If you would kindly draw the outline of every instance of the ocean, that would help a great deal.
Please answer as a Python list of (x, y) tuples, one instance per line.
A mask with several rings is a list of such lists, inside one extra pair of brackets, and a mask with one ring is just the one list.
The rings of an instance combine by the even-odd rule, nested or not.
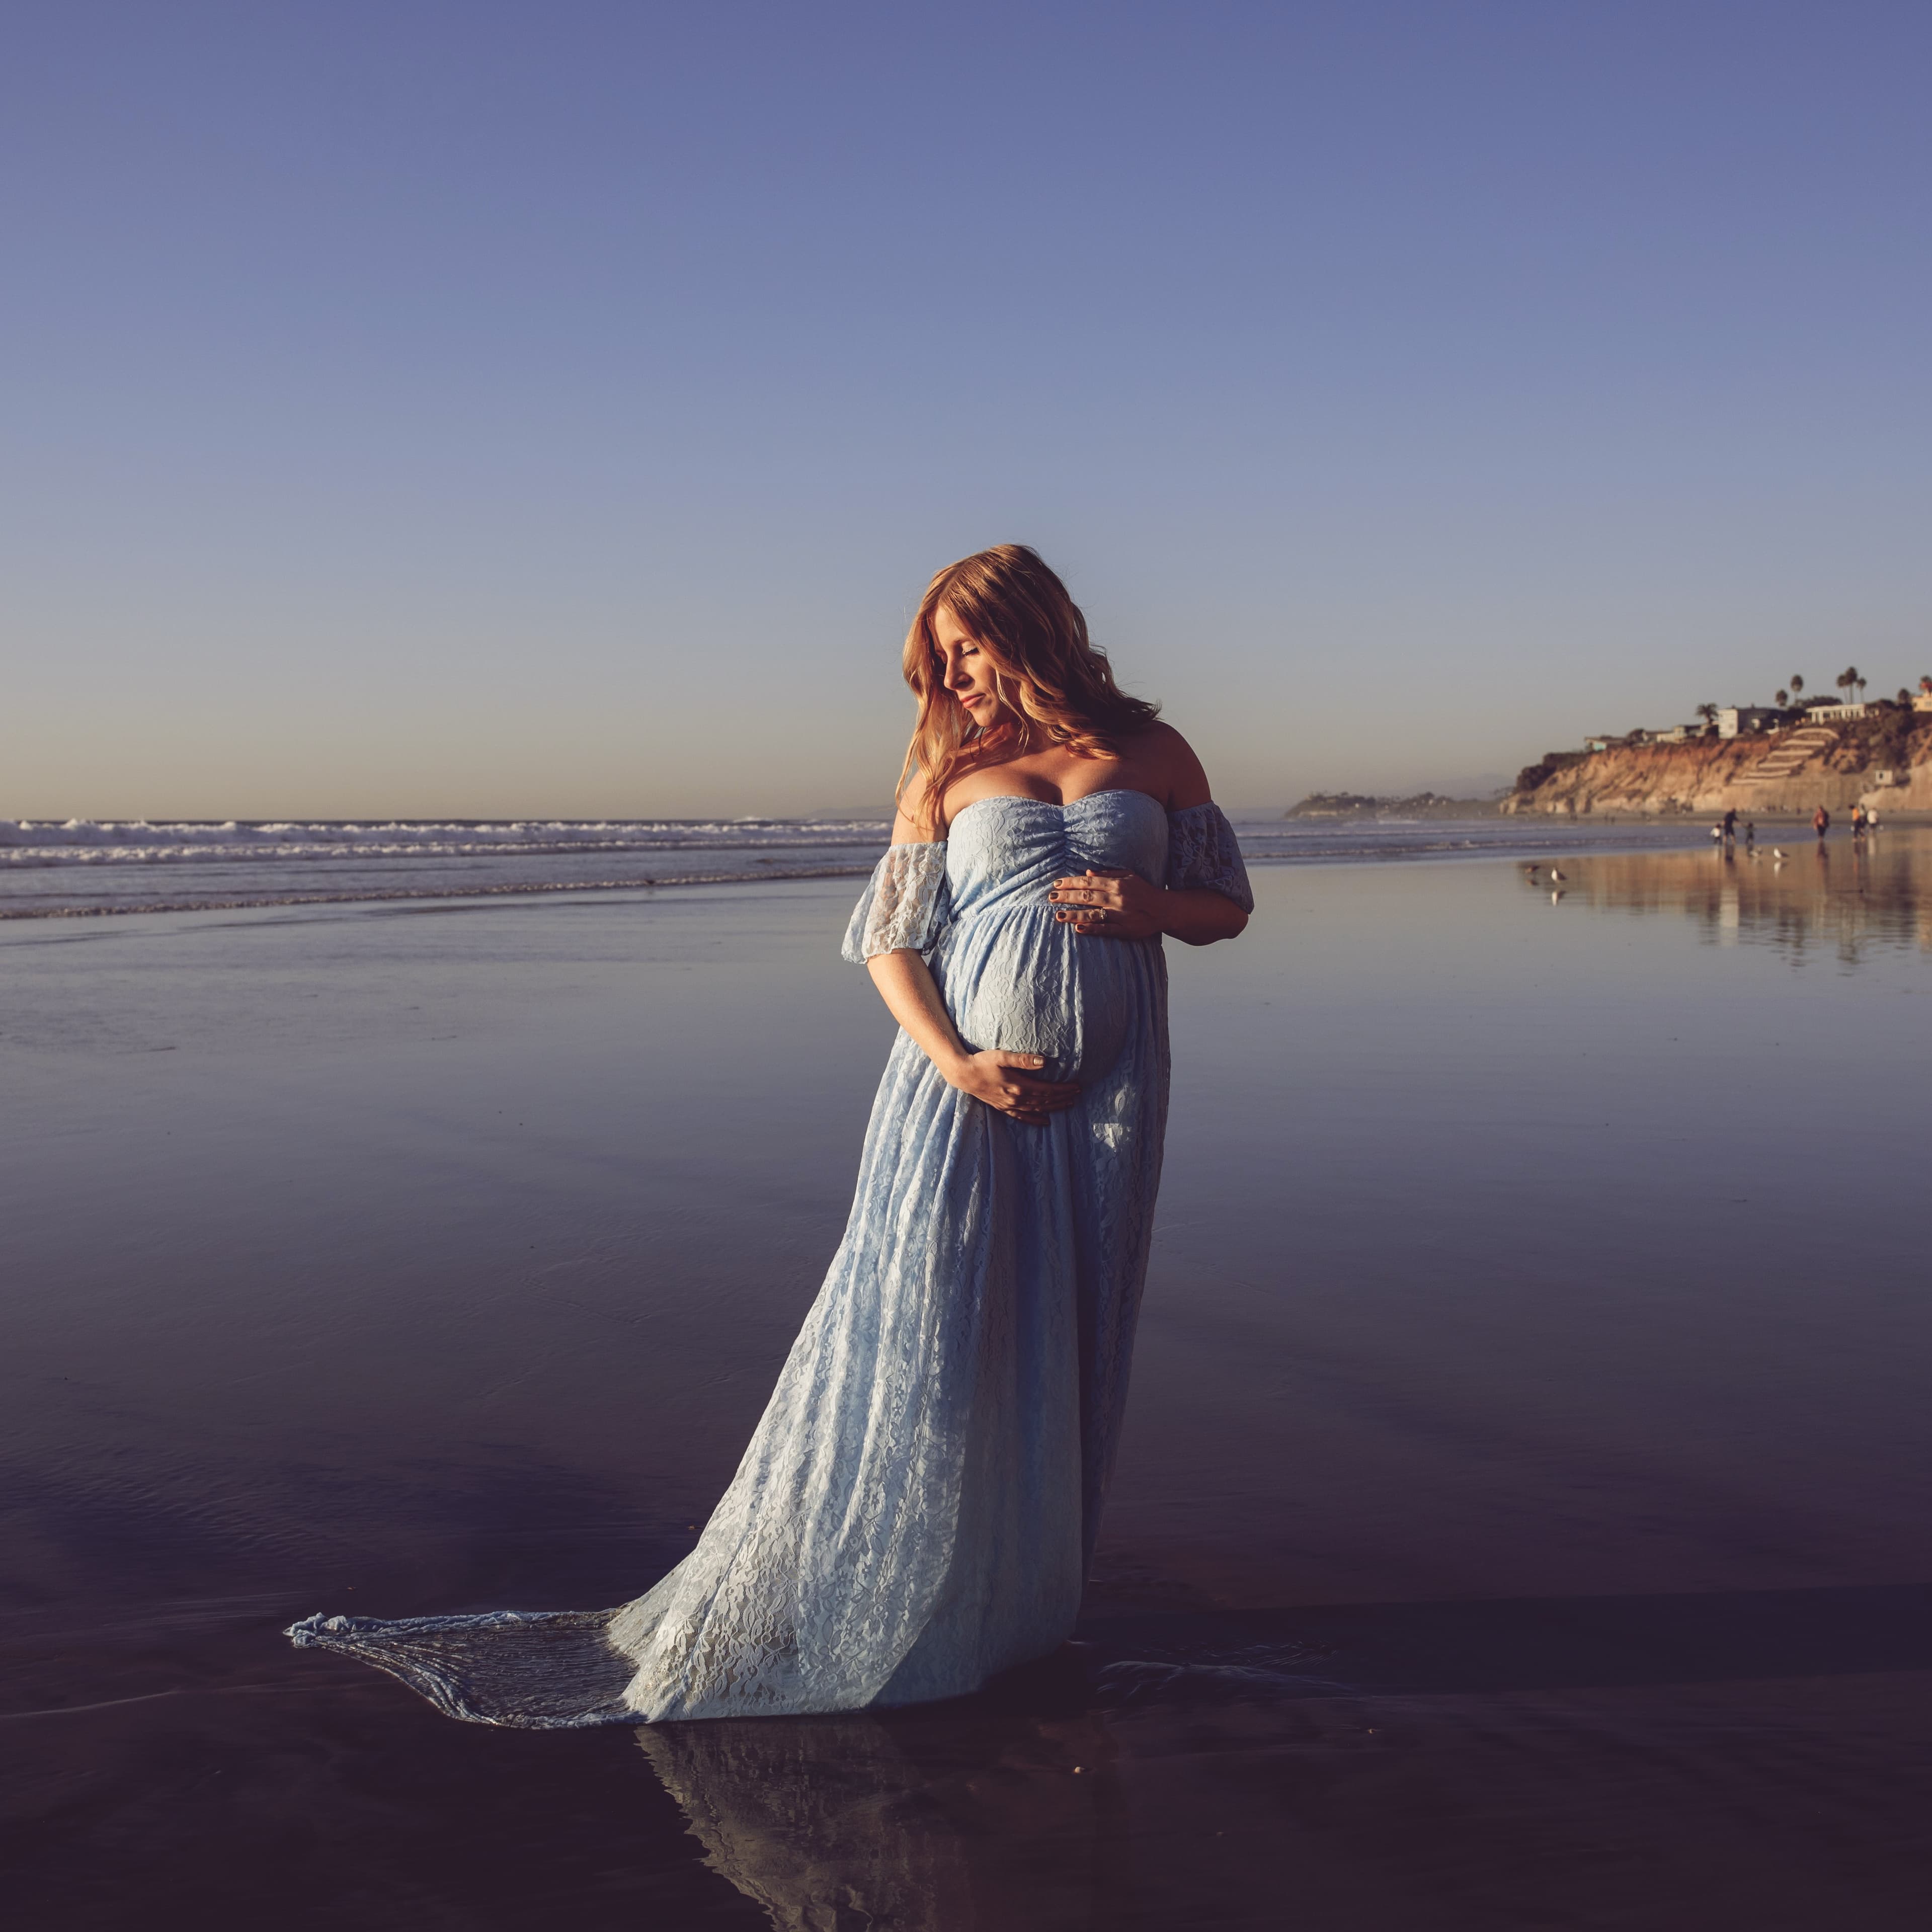
[[(187, 820), (0, 820), (0, 919), (442, 898), (610, 892), (650, 887), (865, 876), (890, 836), (885, 817), (802, 819)], [(1658, 849), (1708, 841), (1706, 827), (1679, 821), (1609, 828), (1522, 819), (1324, 821), (1250, 814), (1237, 820), (1250, 864), (1408, 860), (1558, 852), (1609, 843)]]

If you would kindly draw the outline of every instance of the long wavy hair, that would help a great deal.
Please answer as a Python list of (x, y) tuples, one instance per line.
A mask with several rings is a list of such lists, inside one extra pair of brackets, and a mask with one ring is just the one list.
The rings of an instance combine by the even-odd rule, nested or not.
[[(1105, 655), (1090, 641), (1086, 621), (1059, 578), (1030, 547), (1006, 544), (974, 554), (942, 568), (930, 581), (905, 640), (902, 673), (919, 705), (916, 721), (896, 791), (902, 802), (916, 776), (925, 779), (919, 817), (929, 836), (942, 835), (941, 800), (952, 784), (969, 771), (1056, 744), (1083, 757), (1118, 756), (1120, 739), (1148, 728), (1157, 718), (1159, 706), (1120, 692)], [(943, 606), (974, 639), (993, 668), (1000, 712), (989, 727), (979, 728), (944, 682), (944, 662), (932, 627)]]

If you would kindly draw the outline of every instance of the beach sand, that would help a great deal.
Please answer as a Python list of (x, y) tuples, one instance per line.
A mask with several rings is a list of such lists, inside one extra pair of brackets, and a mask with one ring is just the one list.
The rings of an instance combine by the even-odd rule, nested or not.
[(837, 950), (849, 884), (20, 923), (4, 932), (6, 1283), (0, 1311), (6, 1896), (38, 1927), (983, 1928), (1916, 1928), (1932, 1876), (1932, 1343), (1923, 1173), (1932, 956), (1932, 834), (1773, 864), (1700, 851), (1567, 856), (1562, 898), (1502, 861), (1263, 869), (1249, 935), (1172, 960), (1177, 1081), (1162, 1204), (1125, 1445), (1078, 1648), (964, 1703), (878, 1716), (528, 1735), (451, 1724), (386, 1678), (280, 1636), (307, 1612), (597, 1606), (632, 1597), (681, 1555), (728, 1477), (839, 1234), (891, 1022)]

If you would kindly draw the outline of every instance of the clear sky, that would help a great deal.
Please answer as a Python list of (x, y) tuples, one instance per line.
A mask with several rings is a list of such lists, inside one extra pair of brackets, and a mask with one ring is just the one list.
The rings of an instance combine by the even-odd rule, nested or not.
[(1762, 701), (1794, 669), (1816, 688), (1852, 660), (1886, 692), (1932, 668), (1932, 10), (1921, 0), (1131, 4), (641, 4), (609, 0), (12, 0), (0, 25), (0, 813), (87, 816), (775, 812), (868, 804), (886, 796), (910, 718), (896, 664), (909, 610), (934, 567), (990, 542), (1030, 541), (1063, 572), (1130, 688), (1162, 700), (1234, 806), (1283, 806), (1306, 790), (1492, 781), (1586, 731), (1676, 722), (1698, 701)]

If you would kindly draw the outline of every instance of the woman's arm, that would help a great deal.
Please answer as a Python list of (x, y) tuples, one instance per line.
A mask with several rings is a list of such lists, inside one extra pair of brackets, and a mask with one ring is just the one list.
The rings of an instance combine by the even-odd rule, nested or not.
[(1045, 1064), (1038, 1055), (1000, 1050), (970, 1052), (957, 1034), (931, 971), (918, 951), (903, 950), (875, 955), (866, 962), (875, 986), (901, 1028), (922, 1049), (949, 1084), (1016, 1120), (1035, 1124), (1075, 1104), (1082, 1090), (1077, 1084), (1038, 1078), (1034, 1071)]
[(890, 842), (892, 844), (944, 842), (946, 828), (943, 817), (935, 812), (928, 798), (926, 775), (916, 768), (908, 776), (898, 797)]
[(1163, 932), (1191, 946), (1204, 946), (1238, 936), (1245, 928), (1250, 915), (1221, 893), (1207, 888), (1166, 891), (1164, 896), (1167, 919)]

